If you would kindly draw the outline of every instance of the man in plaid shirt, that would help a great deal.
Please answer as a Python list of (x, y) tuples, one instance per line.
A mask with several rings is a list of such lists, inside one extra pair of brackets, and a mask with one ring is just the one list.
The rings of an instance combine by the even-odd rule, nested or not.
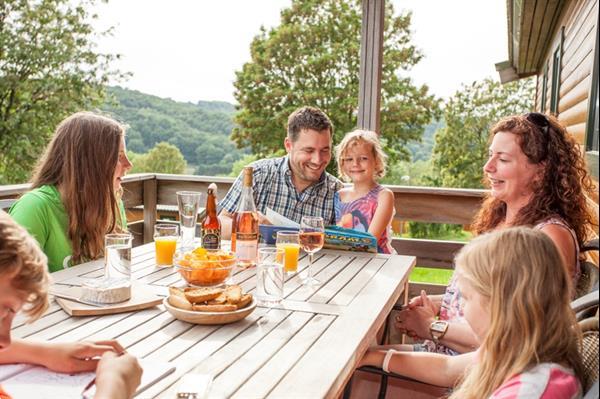
[[(253, 195), (259, 215), (259, 223), (271, 223), (264, 217), (267, 207), (290, 219), (300, 223), (302, 216), (322, 216), (326, 225), (336, 224), (333, 203), (334, 193), (343, 186), (339, 180), (325, 171), (332, 157), (332, 139), (333, 125), (325, 113), (315, 107), (302, 107), (292, 113), (288, 119), (287, 136), (283, 142), (287, 153), (285, 157), (258, 160), (250, 165), (253, 169)], [(230, 238), (232, 215), (237, 209), (242, 187), (242, 176), (241, 173), (219, 205), (222, 228), (222, 238)]]

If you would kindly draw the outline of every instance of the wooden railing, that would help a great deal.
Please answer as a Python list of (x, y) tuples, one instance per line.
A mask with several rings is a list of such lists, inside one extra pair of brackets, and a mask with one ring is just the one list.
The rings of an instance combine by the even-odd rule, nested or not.
[[(222, 177), (154, 174), (137, 174), (126, 176), (123, 181), (125, 208), (132, 208), (143, 205), (143, 220), (129, 220), (129, 228), (134, 236), (134, 245), (152, 241), (153, 227), (157, 219), (156, 205), (176, 205), (176, 191), (186, 190), (206, 192), (208, 185), (213, 182), (218, 185), (218, 199), (223, 198), (233, 182), (234, 178)], [(433, 223), (469, 224), (480, 205), (485, 191), (480, 190), (397, 186), (387, 186), (395, 195), (396, 218), (403, 221), (415, 221)], [(399, 254), (417, 256), (417, 266), (446, 269), (451, 269), (454, 255), (464, 244), (460, 242), (419, 239), (394, 238), (392, 244)], [(16, 198), (29, 189), (29, 184), (0, 186), (0, 206), (5, 208)], [(409, 295), (413, 295), (424, 289), (431, 293), (439, 293), (443, 291), (443, 286), (432, 284), (412, 284)]]

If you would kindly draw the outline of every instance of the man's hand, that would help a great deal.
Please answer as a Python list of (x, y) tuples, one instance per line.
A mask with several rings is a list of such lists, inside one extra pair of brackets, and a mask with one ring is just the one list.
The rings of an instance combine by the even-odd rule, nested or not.
[(260, 212), (257, 212), (258, 216), (258, 220), (259, 224), (268, 225), (272, 225), (272, 223), (265, 215)]

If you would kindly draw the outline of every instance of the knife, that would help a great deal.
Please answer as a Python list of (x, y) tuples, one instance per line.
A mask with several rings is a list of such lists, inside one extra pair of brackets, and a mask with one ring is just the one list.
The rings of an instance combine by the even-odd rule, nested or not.
[(90, 301), (84, 300), (81, 299), (74, 296), (73, 296), (50, 290), (49, 293), (54, 296), (76, 302), (92, 306), (98, 307), (102, 307), (109, 306), (106, 304), (102, 304)]

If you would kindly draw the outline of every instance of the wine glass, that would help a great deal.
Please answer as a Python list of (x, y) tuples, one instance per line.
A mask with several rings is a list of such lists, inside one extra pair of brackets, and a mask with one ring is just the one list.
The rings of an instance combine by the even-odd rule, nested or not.
[(322, 249), (324, 242), (324, 222), (322, 217), (304, 216), (301, 220), (301, 224), (299, 232), (300, 244), (303, 250), (309, 254), (309, 264), (307, 276), (301, 280), (303, 286), (316, 286), (320, 285), (320, 281), (313, 277), (313, 261), (314, 253)]

